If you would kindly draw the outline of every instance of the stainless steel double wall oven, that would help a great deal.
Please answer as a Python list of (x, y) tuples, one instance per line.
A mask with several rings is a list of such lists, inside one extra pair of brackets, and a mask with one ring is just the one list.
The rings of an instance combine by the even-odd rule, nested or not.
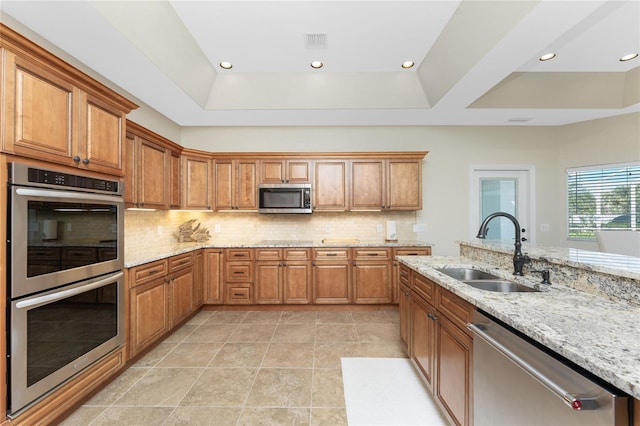
[(39, 168), (12, 162), (9, 166), (7, 266), (7, 295), (8, 399), (8, 415), (16, 415), (27, 406), (101, 358), (124, 344), (124, 223), (123, 182), (101, 179)]

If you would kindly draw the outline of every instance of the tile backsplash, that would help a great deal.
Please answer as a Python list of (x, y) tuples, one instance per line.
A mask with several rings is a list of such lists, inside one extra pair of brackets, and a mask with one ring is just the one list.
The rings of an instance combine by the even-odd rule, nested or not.
[(217, 213), (192, 211), (125, 211), (125, 250), (138, 252), (152, 245), (156, 247), (176, 247), (178, 226), (191, 219), (197, 219), (203, 227), (208, 229), (211, 236), (208, 244), (214, 245), (217, 241), (223, 244), (243, 242), (257, 242), (261, 240), (305, 240), (320, 241), (325, 238), (354, 238), (363, 241), (385, 241), (386, 222), (392, 220), (397, 222), (397, 235), (399, 240), (415, 240), (416, 236), (412, 227), (416, 222), (416, 215), (415, 211), (399, 212), (375, 212), (321, 213), (290, 215), (266, 215), (250, 212)]

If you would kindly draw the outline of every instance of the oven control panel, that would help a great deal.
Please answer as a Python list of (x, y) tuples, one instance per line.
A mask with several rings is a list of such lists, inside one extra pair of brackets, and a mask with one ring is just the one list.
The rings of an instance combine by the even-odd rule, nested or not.
[(117, 195), (122, 194), (123, 186), (123, 182), (72, 174), (64, 172), (48, 170), (29, 166), (18, 163), (11, 163), (12, 169), (11, 174), (13, 184), (55, 187), (63, 187), (71, 189), (83, 190), (95, 192), (102, 192)]

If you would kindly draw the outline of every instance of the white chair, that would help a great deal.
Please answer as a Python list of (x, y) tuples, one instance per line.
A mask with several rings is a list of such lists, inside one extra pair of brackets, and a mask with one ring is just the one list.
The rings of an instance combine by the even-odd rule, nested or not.
[(609, 230), (605, 231), (601, 230), (599, 231), (595, 231), (596, 238), (600, 251), (603, 252), (617, 254), (640, 257), (640, 231), (622, 230)]

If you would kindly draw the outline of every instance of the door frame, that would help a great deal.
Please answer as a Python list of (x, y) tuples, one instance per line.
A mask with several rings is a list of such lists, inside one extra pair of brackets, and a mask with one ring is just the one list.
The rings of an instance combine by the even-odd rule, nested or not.
[[(527, 238), (526, 243), (535, 244), (536, 240), (535, 191), (535, 166), (530, 164), (483, 164), (479, 165), (471, 165), (470, 170), (470, 183), (469, 236), (472, 241), (476, 240), (477, 231), (480, 225), (480, 220), (477, 213), (480, 205), (480, 184), (480, 177), (486, 177), (486, 172), (497, 172), (503, 174), (510, 171), (523, 175), (526, 180), (524, 187), (527, 193), (518, 195), (520, 200), (525, 200), (528, 217), (528, 224), (524, 224), (527, 231), (523, 237)], [(478, 176), (481, 172), (484, 176)]]

